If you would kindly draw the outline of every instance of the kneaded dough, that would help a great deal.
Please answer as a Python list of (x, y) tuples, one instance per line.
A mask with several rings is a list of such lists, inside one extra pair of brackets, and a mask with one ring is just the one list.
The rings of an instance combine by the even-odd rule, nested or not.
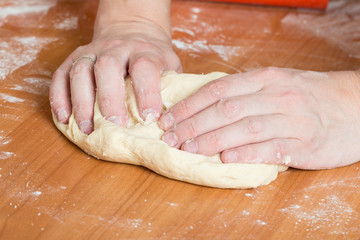
[[(221, 188), (253, 188), (261, 185), (265, 185), (276, 179), (278, 172), (285, 171), (286, 167), (278, 165), (256, 164), (242, 164), (236, 163), (222, 164), (219, 154), (209, 157), (202, 155), (189, 153), (170, 147), (161, 140), (163, 132), (159, 127), (157, 122), (144, 122), (139, 115), (131, 82), (129, 77), (126, 81), (126, 103), (128, 111), (128, 127), (124, 128), (104, 119), (96, 102), (94, 109), (94, 131), (89, 135), (83, 134), (79, 129), (72, 114), (68, 124), (61, 124), (53, 117), (56, 126), (66, 137), (87, 153), (102, 160), (140, 165), (152, 170), (157, 173), (170, 178), (195, 184)], [(206, 75), (188, 74), (178, 74), (174, 72), (168, 72), (163, 75), (161, 85), (161, 92), (165, 110), (193, 93), (202, 86), (213, 80), (226, 75), (225, 73), (215, 72)]]

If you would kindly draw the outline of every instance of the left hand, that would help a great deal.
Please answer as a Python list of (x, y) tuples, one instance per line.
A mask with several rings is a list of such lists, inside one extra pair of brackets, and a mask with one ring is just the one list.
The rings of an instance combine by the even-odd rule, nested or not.
[(292, 167), (304, 169), (320, 169), (333, 168), (348, 165), (360, 160), (360, 78), (358, 73), (352, 71), (334, 72), (323, 73), (290, 69), (266, 68), (244, 73), (229, 75), (211, 82), (201, 88), (193, 95), (175, 105), (160, 117), (159, 126), (166, 131), (162, 139), (169, 145), (186, 151), (210, 156), (220, 152), (222, 162), (282, 164)]

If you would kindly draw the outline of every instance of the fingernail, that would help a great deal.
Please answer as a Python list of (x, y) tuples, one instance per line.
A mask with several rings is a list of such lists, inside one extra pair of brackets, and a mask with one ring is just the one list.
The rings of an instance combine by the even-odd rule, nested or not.
[(185, 142), (182, 146), (182, 150), (183, 150), (190, 153), (197, 153), (198, 151), (198, 145), (196, 141), (192, 140)]
[(172, 132), (165, 134), (162, 138), (163, 141), (169, 145), (169, 146), (174, 147), (177, 145), (178, 141), (176, 134)]
[(117, 116), (111, 116), (105, 119), (107, 120), (121, 126), (123, 125), (121, 118)]
[(93, 130), (93, 125), (91, 121), (89, 120), (85, 120), (79, 123), (79, 127), (82, 132), (86, 134), (90, 134)]
[(146, 121), (155, 121), (159, 118), (160, 114), (154, 110), (152, 109), (147, 109), (142, 112), (143, 119)]
[(171, 128), (173, 126), (174, 122), (174, 118), (172, 114), (171, 113), (167, 113), (163, 115), (160, 120), (160, 126), (163, 130), (167, 130)]
[(223, 154), (226, 155), (222, 157), (224, 157), (224, 161), (227, 163), (233, 163), (238, 162), (238, 159), (239, 155), (237, 151), (229, 151)]
[(59, 122), (64, 123), (66, 123), (68, 119), (69, 115), (66, 111), (67, 110), (61, 109), (59, 109), (56, 113), (57, 118)]

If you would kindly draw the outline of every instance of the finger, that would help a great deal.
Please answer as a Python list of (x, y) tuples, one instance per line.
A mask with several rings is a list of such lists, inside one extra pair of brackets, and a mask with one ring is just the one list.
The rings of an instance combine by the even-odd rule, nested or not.
[(70, 82), (69, 71), (70, 71), (72, 62), (69, 57), (55, 72), (53, 76), (49, 90), (49, 98), (51, 107), (54, 114), (58, 121), (65, 124), (68, 123), (68, 120), (71, 114), (71, 104), (70, 91), (70, 87), (69, 80)]
[(171, 146), (174, 147), (178, 147), (186, 141), (192, 139), (205, 133), (210, 132), (225, 126), (239, 121), (244, 118), (252, 116), (258, 116), (276, 113), (277, 110), (271, 100), (266, 96), (263, 95), (259, 96), (254, 94), (247, 96), (239, 96), (227, 98), (216, 103), (204, 110), (181, 122), (175, 127), (164, 135), (163, 140)]
[(173, 51), (168, 51), (171, 53), (165, 55), (166, 62), (165, 66), (165, 70), (173, 70), (177, 72), (178, 73), (182, 73), (183, 71), (182, 64), (179, 58)]
[(302, 168), (307, 167), (300, 162), (296, 154), (302, 143), (299, 140), (291, 138), (287, 139), (283, 138), (281, 139), (274, 139), (267, 141), (238, 147), (223, 151), (221, 155), (221, 159), (223, 163), (237, 163), (258, 164), (262, 163), (267, 164), (273, 164), (286, 165), (291, 167)]
[[(74, 64), (70, 72), (70, 78), (71, 96), (72, 104), (76, 121), (81, 131), (86, 134), (90, 134), (93, 130), (93, 108), (95, 100), (95, 84), (93, 68), (94, 64), (88, 59), (84, 58)], [(94, 55), (91, 57), (95, 59)]]
[(99, 56), (94, 68), (97, 90), (99, 106), (102, 114), (106, 119), (112, 122), (121, 126), (126, 126), (127, 114), (124, 102), (125, 94), (124, 77), (126, 73), (126, 61), (114, 57), (109, 55)]
[(228, 149), (240, 146), (262, 142), (277, 138), (287, 138), (293, 134), (293, 126), (283, 115), (277, 114), (275, 115), (269, 115), (250, 117), (245, 118), (240, 121), (234, 123), (204, 134), (182, 144), (181, 149), (190, 152), (210, 156)]
[(129, 72), (132, 78), (135, 93), (139, 110), (140, 116), (145, 120), (149, 120), (154, 121), (158, 119), (161, 113), (162, 109), (162, 101), (160, 93), (161, 91), (160, 78), (164, 68), (164, 62), (158, 55), (150, 53), (142, 53), (130, 57), (129, 66)]
[(263, 85), (262, 81), (249, 81), (246, 74), (239, 73), (241, 74), (230, 75), (220, 78), (209, 83), (200, 88), (196, 93), (190, 96), (184, 100), (176, 104), (165, 113), (161, 117), (159, 121), (159, 125), (164, 131), (168, 130), (178, 123), (208, 107), (221, 99), (235, 96), (240, 95), (245, 95), (253, 93), (258, 91), (262, 89)]

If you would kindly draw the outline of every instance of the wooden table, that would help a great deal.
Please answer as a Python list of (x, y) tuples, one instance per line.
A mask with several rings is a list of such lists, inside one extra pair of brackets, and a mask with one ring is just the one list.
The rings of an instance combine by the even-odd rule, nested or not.
[[(76, 47), (90, 42), (96, 7), (96, 1), (18, 1), (5, 0), (0, 3), (0, 220), (0, 239), (230, 239), (360, 239), (360, 163), (337, 169), (322, 171), (304, 171), (292, 169), (280, 174), (277, 180), (270, 185), (248, 190), (226, 190), (203, 187), (168, 179), (141, 167), (100, 161), (86, 155), (57, 131), (52, 122), (48, 100), (48, 88), (52, 74), (57, 67)], [(174, 1), (172, 7), (174, 47), (182, 60), (185, 72), (199, 73), (217, 71), (233, 73), (268, 66), (286, 67), (321, 71), (351, 69), (357, 69), (360, 65), (360, 4), (355, 1), (331, 1), (327, 12), (190, 1)]]

